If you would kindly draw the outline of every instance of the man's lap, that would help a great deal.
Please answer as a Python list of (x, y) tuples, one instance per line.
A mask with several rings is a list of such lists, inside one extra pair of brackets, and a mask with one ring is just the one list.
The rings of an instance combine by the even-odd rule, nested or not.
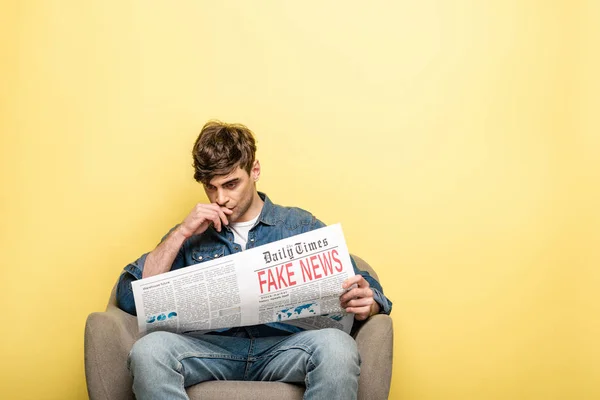
[(326, 354), (321, 358), (331, 358), (342, 357), (339, 362), (343, 364), (346, 353), (358, 355), (354, 341), (350, 336), (341, 331), (333, 329), (301, 332), (289, 335), (260, 337), (250, 337), (252, 331), (242, 328), (225, 334), (185, 335), (166, 332), (153, 332), (140, 339), (134, 346), (129, 359), (136, 358), (137, 369), (142, 364), (167, 365), (183, 374), (185, 387), (208, 380), (264, 380), (303, 383), (308, 369), (315, 362), (321, 362), (313, 360), (313, 353)]

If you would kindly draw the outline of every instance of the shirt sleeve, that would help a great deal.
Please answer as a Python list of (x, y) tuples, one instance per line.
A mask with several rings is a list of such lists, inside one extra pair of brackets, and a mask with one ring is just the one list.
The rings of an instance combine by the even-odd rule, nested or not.
[[(118, 280), (116, 291), (116, 301), (119, 308), (128, 313), (135, 316), (137, 315), (136, 310), (131, 283), (136, 280), (142, 279), (143, 270), (146, 259), (149, 253), (146, 253), (136, 260), (125, 267)], [(184, 243), (173, 263), (170, 269), (182, 267), (184, 263)], [(174, 227), (161, 239), (161, 243), (169, 234), (176, 227)]]
[(116, 295), (117, 306), (124, 311), (132, 315), (136, 316), (136, 309), (133, 294), (131, 283), (134, 281), (142, 278), (143, 267), (148, 253), (146, 253), (135, 261), (126, 266), (120, 276), (117, 284)]

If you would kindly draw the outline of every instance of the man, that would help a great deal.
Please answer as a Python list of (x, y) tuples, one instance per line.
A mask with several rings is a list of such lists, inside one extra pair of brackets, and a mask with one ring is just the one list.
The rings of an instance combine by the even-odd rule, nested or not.
[[(234, 328), (201, 334), (178, 334), (167, 332), (153, 332), (139, 339), (134, 345), (128, 358), (128, 366), (133, 378), (133, 389), (137, 399), (188, 399), (184, 388), (208, 380), (247, 380), (301, 383), (306, 386), (305, 399), (356, 399), (361, 360), (352, 337), (338, 329), (307, 330), (283, 323)], [(323, 223), (303, 209), (283, 207), (273, 204), (266, 195), (257, 191), (256, 186), (261, 170), (259, 161), (255, 159), (256, 146), (252, 132), (245, 126), (212, 121), (204, 126), (193, 148), (195, 179), (203, 185), (210, 204), (197, 204), (185, 219), (168, 233), (154, 250), (126, 266), (117, 286), (117, 301), (120, 308), (132, 315), (136, 313), (131, 286), (131, 281), (148, 277), (238, 252), (322, 227)], [(343, 282), (343, 289), (356, 285), (340, 297), (341, 306), (359, 322), (374, 314), (391, 312), (391, 302), (383, 295), (382, 286), (367, 273), (358, 271), (354, 265), (357, 274)]]

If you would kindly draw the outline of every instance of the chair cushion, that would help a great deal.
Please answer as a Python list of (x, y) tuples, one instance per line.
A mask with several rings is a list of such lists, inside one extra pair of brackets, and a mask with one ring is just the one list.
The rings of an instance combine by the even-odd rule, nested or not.
[(186, 388), (187, 393), (191, 400), (201, 399), (222, 400), (278, 400), (283, 399), (296, 400), (301, 400), (304, 392), (304, 386), (277, 382), (257, 382), (235, 381), (210, 381)]

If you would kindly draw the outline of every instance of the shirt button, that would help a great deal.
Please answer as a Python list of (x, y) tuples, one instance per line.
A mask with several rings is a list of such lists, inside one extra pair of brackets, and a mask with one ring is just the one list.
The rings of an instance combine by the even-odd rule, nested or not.
[(254, 240), (254, 238), (251, 238), (250, 241), (253, 242)]
[(215, 258), (219, 257), (219, 254), (215, 254), (214, 256)]
[(198, 259), (201, 260), (203, 259), (203, 256), (199, 256)]

